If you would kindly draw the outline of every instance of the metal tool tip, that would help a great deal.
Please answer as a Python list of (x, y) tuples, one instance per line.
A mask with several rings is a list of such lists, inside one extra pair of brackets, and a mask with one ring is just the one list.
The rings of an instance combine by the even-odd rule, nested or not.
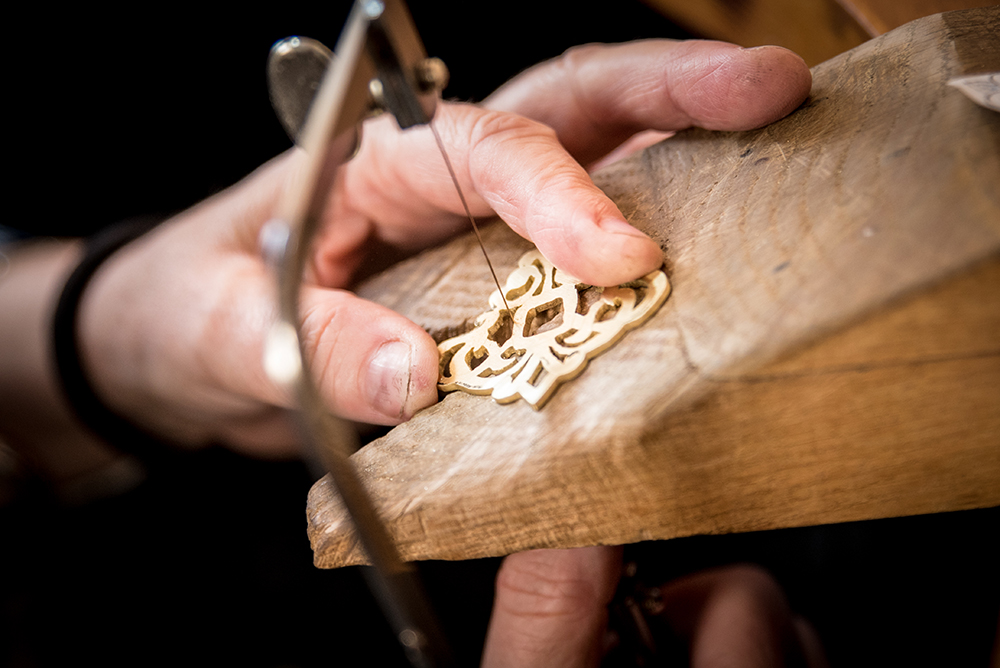
[(385, 10), (385, 5), (379, 0), (366, 0), (363, 4), (363, 9), (367, 18), (372, 19), (378, 19)]

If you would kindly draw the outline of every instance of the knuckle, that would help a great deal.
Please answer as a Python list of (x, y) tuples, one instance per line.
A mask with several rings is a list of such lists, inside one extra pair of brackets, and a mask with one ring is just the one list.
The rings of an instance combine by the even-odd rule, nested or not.
[(571, 70), (575, 70), (592, 58), (598, 55), (607, 49), (606, 45), (599, 43), (586, 43), (588, 44), (575, 45), (565, 50), (558, 59), (562, 66)]
[(498, 146), (532, 137), (555, 137), (555, 132), (549, 127), (543, 124), (513, 113), (500, 111), (484, 110), (474, 121), (470, 127), (468, 143), (473, 154), (493, 152)]
[(502, 594), (509, 612), (526, 616), (573, 616), (593, 608), (598, 597), (593, 583), (574, 572), (563, 572), (550, 568), (540, 568), (535, 564), (514, 567), (506, 562), (497, 576), (497, 586), (498, 594)]
[(343, 321), (351, 307), (343, 298), (326, 303), (317, 303), (304, 308), (300, 315), (300, 328), (306, 358), (314, 370), (319, 370), (319, 375), (316, 381), (321, 388), (326, 386), (333, 381), (328, 375), (335, 369), (339, 369), (342, 365), (332, 363), (339, 358), (337, 353), (340, 334), (343, 328)]

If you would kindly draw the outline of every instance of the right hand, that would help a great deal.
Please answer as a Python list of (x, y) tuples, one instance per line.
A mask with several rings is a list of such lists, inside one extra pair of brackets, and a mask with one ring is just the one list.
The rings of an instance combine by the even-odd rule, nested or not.
[[(538, 550), (511, 555), (505, 559), (497, 579), (497, 592), (483, 659), (483, 668), (594, 668), (600, 663), (607, 620), (607, 605), (613, 597), (621, 563), (619, 548), (589, 547), (566, 550)], [(691, 668), (777, 668), (783, 666), (828, 667), (818, 636), (806, 620), (792, 612), (778, 583), (766, 572), (757, 566), (737, 565), (703, 571), (661, 586), (663, 609), (660, 617), (687, 646)]]

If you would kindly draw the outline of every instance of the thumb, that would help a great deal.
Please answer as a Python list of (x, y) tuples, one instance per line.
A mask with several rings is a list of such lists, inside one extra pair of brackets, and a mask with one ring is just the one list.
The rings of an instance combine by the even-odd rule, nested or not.
[(409, 419), (415, 412), (437, 402), (438, 352), (433, 339), (416, 324), (384, 307), (362, 299), (349, 292), (305, 286), (300, 301), (301, 330), (304, 348), (317, 386), (332, 411), (340, 417), (373, 424), (394, 425)]
[(568, 550), (539, 550), (511, 555), (505, 559), (497, 578), (496, 595), (482, 663), (484, 668), (518, 667), (523, 668), (576, 668), (598, 665), (602, 654), (602, 641), (607, 621), (606, 607), (613, 595), (619, 575), (621, 554), (619, 549), (607, 547), (588, 547)]

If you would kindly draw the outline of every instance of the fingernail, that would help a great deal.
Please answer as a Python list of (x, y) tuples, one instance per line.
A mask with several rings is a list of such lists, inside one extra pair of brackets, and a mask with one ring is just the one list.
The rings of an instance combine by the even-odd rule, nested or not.
[(605, 232), (615, 234), (621, 234), (641, 238), (648, 238), (648, 236), (623, 220), (614, 218), (602, 220), (598, 224), (599, 228)]
[(403, 416), (409, 392), (412, 353), (409, 344), (399, 341), (384, 343), (372, 357), (369, 364), (368, 379), (368, 397), (371, 406), (388, 417), (397, 419)]

